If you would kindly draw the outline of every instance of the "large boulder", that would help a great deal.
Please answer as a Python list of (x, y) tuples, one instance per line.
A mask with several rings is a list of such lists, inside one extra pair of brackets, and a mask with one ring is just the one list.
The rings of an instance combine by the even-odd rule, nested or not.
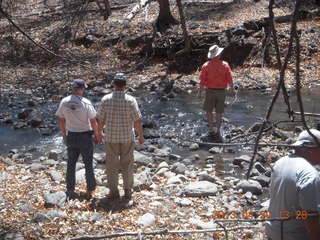
[(183, 194), (187, 196), (194, 197), (215, 196), (218, 191), (217, 185), (213, 183), (206, 181), (200, 181), (196, 182), (193, 182), (186, 186), (183, 190)]

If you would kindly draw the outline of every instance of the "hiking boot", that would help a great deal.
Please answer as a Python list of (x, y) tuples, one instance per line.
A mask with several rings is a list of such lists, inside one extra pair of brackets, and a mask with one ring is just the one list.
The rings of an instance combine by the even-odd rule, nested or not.
[(85, 200), (89, 200), (92, 199), (93, 193), (94, 195), (95, 190), (91, 190), (93, 191), (87, 191), (84, 193), (80, 194), (80, 196), (84, 198)]
[(66, 201), (77, 199), (81, 198), (80, 197), (80, 195), (73, 191), (67, 191), (66, 194)]
[(120, 199), (120, 195), (118, 191), (114, 192), (110, 192), (108, 196), (106, 197), (110, 200), (116, 200)]

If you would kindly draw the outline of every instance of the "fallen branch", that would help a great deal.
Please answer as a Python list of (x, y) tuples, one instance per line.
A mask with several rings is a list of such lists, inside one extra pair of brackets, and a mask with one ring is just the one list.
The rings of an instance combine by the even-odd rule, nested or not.
[(149, 235), (153, 235), (174, 234), (182, 234), (203, 233), (215, 232), (230, 231), (234, 231), (249, 228), (244, 226), (239, 226), (241, 227), (228, 228), (224, 229), (224, 228), (213, 229), (193, 230), (159, 230), (147, 232), (126, 232), (116, 233), (100, 236), (85, 236), (81, 237), (68, 239), (71, 240), (85, 240), (102, 239), (113, 238), (127, 236), (134, 236)]
[[(305, 111), (304, 116), (316, 117), (320, 117), (320, 114), (312, 113), (306, 113)], [(297, 115), (301, 115), (301, 112), (292, 112), (292, 114)]]
[(105, 73), (92, 68), (80, 63), (79, 62), (79, 61), (74, 59), (70, 59), (66, 57), (60, 55), (54, 52), (38, 43), (33, 39), (16, 24), (12, 19), (0, 6), (0, 12), (16, 29), (29, 40), (36, 46), (48, 53), (63, 60), (67, 62), (74, 63), (91, 71), (97, 74), (104, 75), (105, 75)]
[(152, 0), (140, 0), (133, 8), (129, 14), (128, 14), (126, 18), (129, 20), (130, 20), (136, 16), (141, 10), (143, 8), (149, 4)]

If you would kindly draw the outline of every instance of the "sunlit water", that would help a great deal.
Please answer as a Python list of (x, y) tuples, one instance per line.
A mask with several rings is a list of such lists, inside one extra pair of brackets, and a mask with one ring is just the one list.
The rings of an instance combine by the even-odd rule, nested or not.
[[(163, 138), (164, 143), (172, 146), (175, 152), (183, 155), (186, 151), (176, 145), (186, 140), (193, 140), (197, 139), (207, 131), (207, 124), (205, 115), (202, 109), (202, 100), (198, 99), (192, 94), (183, 94), (167, 101), (160, 101), (159, 97), (155, 95), (141, 96), (138, 97), (144, 120), (154, 121), (157, 125), (156, 129)], [(236, 96), (228, 95), (226, 100), (227, 104), (225, 111), (225, 117), (230, 122), (224, 123), (224, 128), (228, 128), (228, 126), (243, 126), (247, 128), (254, 123), (260, 121), (265, 117), (271, 101), (272, 95), (268, 94), (248, 91), (249, 92), (239, 92)], [(26, 150), (35, 148), (39, 150), (44, 149), (63, 148), (62, 141), (59, 133), (53, 136), (45, 137), (41, 136), (36, 130), (15, 130), (9, 125), (0, 125), (0, 154), (5, 154), (11, 149), (22, 149)], [(320, 90), (314, 90), (310, 92), (303, 93), (305, 112), (309, 112), (320, 113), (320, 108), (319, 104), (320, 96)], [(282, 96), (279, 96), (272, 113), (271, 120), (289, 120), (286, 112), (287, 108), (283, 102)], [(294, 96), (290, 98), (294, 111), (300, 111)], [(281, 126), (289, 128), (287, 123)]]

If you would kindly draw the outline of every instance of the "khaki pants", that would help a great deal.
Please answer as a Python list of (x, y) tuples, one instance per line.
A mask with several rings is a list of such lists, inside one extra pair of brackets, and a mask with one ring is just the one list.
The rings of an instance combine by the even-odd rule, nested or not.
[(207, 112), (213, 112), (214, 107), (215, 109), (216, 113), (224, 113), (224, 104), (226, 95), (225, 90), (226, 89), (213, 89), (207, 88), (206, 91), (205, 99), (203, 105), (203, 110)]
[(134, 142), (127, 143), (106, 143), (106, 169), (108, 185), (111, 193), (118, 192), (118, 177), (120, 170), (122, 174), (124, 189), (132, 189), (133, 185), (133, 167), (134, 157), (133, 153), (134, 149)]

